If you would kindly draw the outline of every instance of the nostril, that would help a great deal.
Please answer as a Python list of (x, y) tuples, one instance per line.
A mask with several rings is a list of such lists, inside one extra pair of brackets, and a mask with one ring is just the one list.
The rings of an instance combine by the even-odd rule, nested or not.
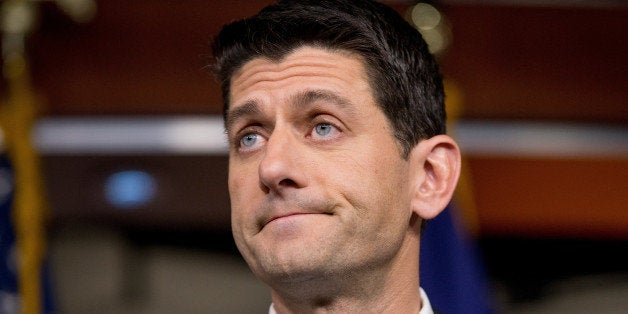
[(270, 192), (270, 188), (262, 182), (260, 182), (260, 187), (262, 191), (266, 194), (268, 194)]
[(296, 182), (291, 179), (286, 178), (286, 179), (281, 180), (279, 183), (280, 186), (289, 187), (295, 187), (297, 186)]
[(290, 179), (284, 179), (279, 182), (279, 183), (275, 185), (275, 184), (268, 185), (266, 184), (262, 181), (260, 181), (260, 187), (265, 194), (268, 194), (274, 191), (274, 193), (280, 193), (281, 190), (285, 188), (298, 188), (298, 184), (294, 180)]

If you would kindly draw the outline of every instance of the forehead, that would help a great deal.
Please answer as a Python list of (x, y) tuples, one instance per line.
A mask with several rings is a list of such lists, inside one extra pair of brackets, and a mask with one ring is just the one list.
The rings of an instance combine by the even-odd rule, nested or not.
[(363, 59), (357, 54), (341, 50), (330, 50), (305, 46), (296, 50), (279, 61), (275, 61), (262, 57), (256, 58), (246, 63), (232, 75), (230, 93), (230, 105), (237, 105), (241, 98), (247, 96), (252, 92), (263, 90), (276, 92), (295, 85), (305, 88), (320, 89), (318, 88), (329, 89), (340, 94), (347, 93), (364, 92), (370, 94), (371, 90), (369, 86)]

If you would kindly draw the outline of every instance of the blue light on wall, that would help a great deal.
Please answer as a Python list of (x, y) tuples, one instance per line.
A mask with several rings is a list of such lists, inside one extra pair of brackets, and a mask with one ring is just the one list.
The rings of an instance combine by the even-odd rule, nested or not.
[(117, 172), (108, 177), (105, 184), (105, 197), (108, 202), (115, 207), (127, 210), (135, 209), (147, 205), (155, 198), (157, 190), (157, 184), (155, 178), (150, 174), (144, 171), (138, 170), (127, 170)]

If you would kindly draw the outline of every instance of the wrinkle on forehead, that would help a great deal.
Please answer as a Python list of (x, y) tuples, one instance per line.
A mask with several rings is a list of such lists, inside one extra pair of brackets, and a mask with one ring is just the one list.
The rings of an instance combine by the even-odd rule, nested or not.
[[(235, 102), (233, 96), (238, 94), (255, 84), (267, 82), (271, 83), (301, 76), (308, 77), (314, 76), (336, 78), (338, 73), (334, 71), (340, 66), (346, 68), (347, 70), (359, 68), (363, 70), (358, 72), (360, 77), (353, 77), (354, 81), (360, 79), (365, 82), (369, 82), (365, 70), (365, 65), (362, 57), (357, 54), (343, 50), (339, 50), (323, 49), (316, 47), (305, 46), (294, 51), (279, 61), (274, 61), (268, 58), (262, 57), (256, 58), (246, 63), (232, 76), (230, 93), (231, 105)], [(328, 58), (333, 55), (346, 58), (346, 62), (339, 64), (336, 59)], [(351, 72), (346, 70), (345, 74)]]

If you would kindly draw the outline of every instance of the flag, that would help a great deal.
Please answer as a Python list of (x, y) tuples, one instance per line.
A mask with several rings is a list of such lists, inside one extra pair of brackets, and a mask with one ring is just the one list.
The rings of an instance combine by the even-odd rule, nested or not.
[(14, 183), (12, 169), (7, 157), (0, 150), (0, 313), (18, 313), (19, 306), (17, 269), (15, 232), (13, 227), (11, 211), (13, 202)]
[(451, 204), (442, 213), (428, 222), (421, 238), (420, 257), (420, 284), (427, 294), (433, 307), (443, 314), (479, 314), (492, 313), (492, 303), (488, 283), (488, 279), (483, 268), (478, 248), (472, 238), (466, 233), (464, 228), (458, 222), (455, 209)]
[[(17, 306), (17, 312), (7, 311), (8, 314), (16, 313), (35, 314), (52, 312), (52, 304), (46, 278), (45, 268), (46, 246), (45, 222), (48, 211), (44, 197), (42, 176), (40, 172), (39, 157), (31, 144), (31, 130), (38, 113), (38, 105), (30, 83), (27, 64), (23, 55), (17, 54), (3, 60), (3, 69), (7, 82), (7, 97), (0, 105), (0, 128), (4, 136), (5, 163), (10, 166), (5, 167), (12, 186), (9, 199), (10, 204), (3, 207), (3, 216), (0, 225), (7, 236), (6, 259), (0, 260), (2, 270), (7, 269), (7, 294), (2, 296), (2, 300), (7, 302), (7, 306)], [(14, 290), (13, 277), (17, 277), (17, 295)]]

